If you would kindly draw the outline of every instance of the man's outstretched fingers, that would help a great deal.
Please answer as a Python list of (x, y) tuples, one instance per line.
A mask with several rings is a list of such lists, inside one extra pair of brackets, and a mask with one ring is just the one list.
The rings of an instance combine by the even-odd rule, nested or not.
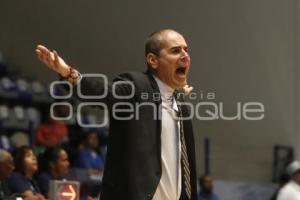
[(58, 61), (60, 61), (58, 59), (58, 55), (56, 51), (54, 49), (53, 53), (54, 57), (54, 63), (57, 67), (59, 63)]
[(36, 49), (35, 51), (37, 56), (40, 61), (41, 61), (41, 53), (39, 49)]
[(36, 50), (37, 56), (39, 60), (45, 64), (51, 69), (60, 74), (64, 74), (69, 72), (69, 68), (67, 64), (64, 61), (58, 54), (56, 50), (51, 51), (46, 47), (42, 45), (37, 45)]
[(49, 50), (47, 53), (47, 61), (51, 68), (54, 68), (52, 56), (52, 54)]

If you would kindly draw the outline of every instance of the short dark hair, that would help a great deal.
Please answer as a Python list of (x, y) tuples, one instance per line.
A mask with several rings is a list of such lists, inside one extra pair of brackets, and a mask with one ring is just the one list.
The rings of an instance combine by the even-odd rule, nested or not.
[(50, 163), (54, 163), (58, 161), (60, 154), (61, 151), (66, 151), (60, 146), (54, 146), (56, 147), (51, 147), (47, 149), (44, 153), (40, 155), (38, 160), (39, 162), (39, 167), (40, 171), (49, 171)]
[[(164, 41), (162, 35), (163, 33), (168, 32), (173, 32), (177, 33), (181, 35), (181, 34), (176, 31), (172, 29), (161, 29), (163, 30), (156, 31), (150, 34), (147, 39), (145, 45), (145, 55), (146, 57), (149, 53), (153, 53), (154, 55), (159, 56), (160, 51), (162, 47)], [(147, 63), (148, 69), (149, 70), (151, 70), (149, 63)]]
[(199, 178), (199, 182), (201, 186), (205, 183), (206, 179), (207, 178), (211, 178), (211, 176), (207, 175), (203, 175)]
[(156, 31), (150, 34), (147, 39), (145, 45), (145, 55), (146, 57), (149, 53), (153, 53), (153, 54), (158, 56), (161, 49), (162, 48), (163, 40), (162, 34), (166, 32), (174, 32), (178, 33), (178, 32), (172, 29), (161, 29), (163, 30)]
[(25, 174), (25, 158), (26, 154), (30, 151), (32, 151), (32, 148), (28, 146), (21, 146), (20, 148), (16, 149), (16, 151), (14, 153), (15, 169), (15, 171), (19, 172), (23, 174)]

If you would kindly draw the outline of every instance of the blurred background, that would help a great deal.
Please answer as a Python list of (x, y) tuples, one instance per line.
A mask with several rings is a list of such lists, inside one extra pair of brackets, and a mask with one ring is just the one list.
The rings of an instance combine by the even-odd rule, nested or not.
[[(74, 0), (44, 1), (29, 0), (25, 1), (9, 0), (0, 3), (1, 99), (1, 136), (6, 136), (9, 141), (16, 132), (22, 131), (29, 135), (30, 145), (45, 147), (36, 139), (38, 127), (48, 119), (49, 105), (54, 101), (49, 95), (48, 83), (57, 79), (57, 75), (41, 64), (35, 56), (35, 47), (39, 44), (45, 45), (50, 49), (55, 49), (70, 65), (74, 66), (83, 73), (104, 73), (111, 79), (116, 75), (125, 71), (144, 71), (146, 67), (144, 56), (144, 45), (146, 37), (154, 31), (165, 28), (172, 28), (183, 34), (189, 45), (192, 62), (189, 80), (198, 98), (191, 101), (195, 104), (208, 101), (223, 105), (224, 116), (236, 116), (240, 106), (248, 102), (259, 102), (264, 105), (264, 117), (260, 120), (232, 119), (199, 120), (195, 118), (193, 123), (196, 142), (197, 168), (198, 176), (209, 174), (215, 179), (216, 190), (223, 199), (269, 199), (278, 183), (286, 165), (293, 159), (300, 159), (300, 109), (299, 105), (300, 93), (300, 82), (299, 57), (300, 39), (299, 29), (300, 21), (300, 5), (298, 0), (220, 0), (156, 1), (141, 1), (137, 0), (125, 1)], [(18, 116), (18, 106), (27, 112), (28, 108), (33, 108), (37, 114), (23, 126), (20, 122), (15, 126)], [(69, 142), (73, 135), (80, 134), (73, 119), (66, 122)], [(110, 132), (105, 129), (101, 139), (105, 148), (105, 136)], [(42, 92), (34, 87), (34, 81), (42, 85)], [(215, 94), (213, 99), (208, 98), (209, 93)]]

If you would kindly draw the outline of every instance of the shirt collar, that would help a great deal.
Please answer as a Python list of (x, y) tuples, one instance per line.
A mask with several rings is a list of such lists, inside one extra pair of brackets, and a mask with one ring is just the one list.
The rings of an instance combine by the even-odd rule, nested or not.
[(168, 100), (172, 97), (175, 90), (160, 80), (157, 76), (153, 75), (154, 78), (157, 83), (158, 86), (161, 94), (162, 98)]
[(162, 82), (159, 78), (154, 75), (153, 76), (154, 78), (157, 83), (158, 86), (161, 94), (162, 101), (168, 104), (171, 108), (177, 112), (178, 112), (178, 107), (175, 98), (173, 98), (175, 89), (172, 88), (166, 84)]

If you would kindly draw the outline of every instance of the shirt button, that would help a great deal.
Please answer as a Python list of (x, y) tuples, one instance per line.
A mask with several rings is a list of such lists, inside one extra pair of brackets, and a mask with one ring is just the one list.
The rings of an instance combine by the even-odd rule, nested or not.
[(150, 194), (148, 194), (147, 197), (148, 200), (151, 200), (152, 199), (152, 195)]

